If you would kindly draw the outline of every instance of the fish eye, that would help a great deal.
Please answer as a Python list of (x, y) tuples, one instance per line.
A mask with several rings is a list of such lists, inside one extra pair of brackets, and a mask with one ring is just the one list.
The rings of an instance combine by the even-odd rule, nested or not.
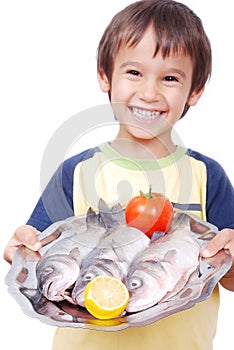
[(95, 276), (94, 273), (88, 272), (90, 273), (85, 274), (83, 278), (84, 283), (85, 282), (88, 282), (92, 280)]
[(129, 289), (136, 289), (142, 286), (142, 280), (138, 278), (133, 278), (129, 281), (128, 286), (129, 284)]

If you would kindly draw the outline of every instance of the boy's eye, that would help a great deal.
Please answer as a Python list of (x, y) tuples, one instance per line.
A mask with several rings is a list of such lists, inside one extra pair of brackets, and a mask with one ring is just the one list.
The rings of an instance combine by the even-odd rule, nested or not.
[(135, 76), (140, 76), (140, 73), (138, 71), (134, 70), (130, 70), (126, 72), (129, 74)]
[(165, 81), (170, 82), (177, 82), (178, 80), (176, 77), (172, 76), (166, 76), (164, 79)]

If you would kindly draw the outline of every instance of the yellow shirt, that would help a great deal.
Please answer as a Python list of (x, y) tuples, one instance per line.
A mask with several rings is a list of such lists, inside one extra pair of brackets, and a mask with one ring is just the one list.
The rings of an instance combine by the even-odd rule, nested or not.
[(135, 327), (113, 332), (92, 330), (75, 328), (57, 328), (52, 350), (105, 350), (109, 349), (114, 350), (212, 350), (212, 344), (216, 329), (219, 300), (219, 296), (218, 287), (216, 287), (212, 295), (209, 299), (197, 304), (190, 309), (179, 312), (158, 321), (145, 327)]
[[(147, 192), (150, 184), (154, 192), (164, 193), (173, 203), (181, 206), (205, 220), (206, 216), (205, 204), (206, 200), (206, 189), (207, 177), (204, 163), (189, 156), (184, 148), (178, 146), (175, 153), (163, 159), (141, 161), (123, 158), (107, 143), (99, 147), (101, 151), (97, 152), (91, 157), (77, 164), (74, 171), (73, 184), (73, 202), (75, 215), (85, 215), (89, 207), (97, 208), (99, 198), (103, 198), (110, 206), (118, 202), (124, 207), (133, 195), (139, 194), (139, 190)], [(143, 327), (129, 328), (118, 331), (100, 331), (66, 327), (58, 328), (54, 339), (53, 350), (103, 350), (107, 349), (116, 350), (171, 350), (211, 350), (216, 328), (219, 303), (219, 292), (217, 286), (211, 297), (205, 301), (199, 303), (190, 309), (175, 314)]]

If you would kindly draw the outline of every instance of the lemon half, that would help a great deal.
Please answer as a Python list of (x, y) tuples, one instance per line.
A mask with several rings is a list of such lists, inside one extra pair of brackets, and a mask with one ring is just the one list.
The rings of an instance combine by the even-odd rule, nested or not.
[(118, 317), (125, 309), (127, 304), (129, 300), (129, 294), (127, 288), (123, 282), (118, 279), (112, 277), (106, 276), (98, 276), (89, 282), (85, 290), (84, 296), (85, 306), (89, 313), (95, 317), (99, 319), (110, 319)]

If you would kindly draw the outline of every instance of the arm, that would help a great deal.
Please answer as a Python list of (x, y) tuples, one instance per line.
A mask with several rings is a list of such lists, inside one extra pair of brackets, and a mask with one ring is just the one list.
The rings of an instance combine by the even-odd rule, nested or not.
[(222, 278), (220, 282), (223, 287), (231, 291), (234, 291), (234, 189), (223, 168), (216, 162), (210, 159), (206, 159), (207, 171), (207, 200), (206, 204), (207, 216), (207, 221), (212, 223), (218, 227), (219, 232), (215, 238), (210, 241), (203, 253), (203, 257), (209, 257), (215, 255), (220, 249), (229, 249), (232, 256), (233, 262), (232, 266), (226, 275)]
[(54, 222), (62, 220), (74, 215), (73, 200), (73, 185), (74, 171), (78, 163), (82, 162), (92, 157), (94, 153), (99, 149), (97, 148), (93, 149), (87, 150), (66, 160), (61, 164), (52, 177), (42, 194), (32, 214), (27, 223), (29, 225), (37, 227), (38, 230), (43, 231)]
[(54, 222), (66, 217), (72, 212), (68, 204), (63, 186), (63, 178), (62, 165), (55, 173), (48, 184), (41, 196), (27, 223), (17, 228), (15, 232), (5, 248), (4, 253), (4, 258), (7, 262), (12, 263), (13, 256), (17, 249), (23, 245), (35, 251), (37, 251), (41, 248), (41, 244), (38, 238), (38, 234), (49, 226)]
[(4, 253), (4, 258), (8, 263), (12, 263), (13, 256), (16, 250), (23, 245), (35, 251), (38, 251), (41, 247), (41, 243), (39, 239), (37, 237), (40, 232), (35, 228), (33, 226), (27, 225), (23, 225), (16, 229), (16, 230), (12, 237), (5, 248)]
[(233, 262), (232, 266), (225, 276), (220, 280), (221, 285), (226, 289), (232, 291), (234, 291), (234, 230), (232, 229), (223, 229), (209, 242), (206, 248), (201, 254), (205, 257), (210, 257), (214, 255), (219, 251), (222, 249), (229, 249), (230, 252), (232, 256)]
[(54, 222), (72, 215), (73, 213), (69, 205), (66, 197), (66, 193), (63, 186), (63, 167), (61, 166), (55, 173), (48, 184), (41, 196), (26, 225), (18, 227), (10, 240), (7, 245), (4, 251), (4, 258), (7, 262), (12, 263), (13, 256), (17, 249), (23, 245), (35, 251), (37, 251), (41, 248), (41, 244), (38, 238), (38, 234), (49, 226)]
[(21, 226), (17, 229), (4, 250), (4, 258), (7, 262), (11, 263), (16, 250), (23, 245), (37, 252), (41, 247), (41, 243), (37, 236), (40, 232), (44, 230), (54, 222), (61, 220), (74, 215), (73, 206), (73, 175), (75, 166), (81, 161), (92, 156), (96, 149), (91, 149), (69, 159), (63, 162), (52, 177), (42, 194), (26, 225)]

